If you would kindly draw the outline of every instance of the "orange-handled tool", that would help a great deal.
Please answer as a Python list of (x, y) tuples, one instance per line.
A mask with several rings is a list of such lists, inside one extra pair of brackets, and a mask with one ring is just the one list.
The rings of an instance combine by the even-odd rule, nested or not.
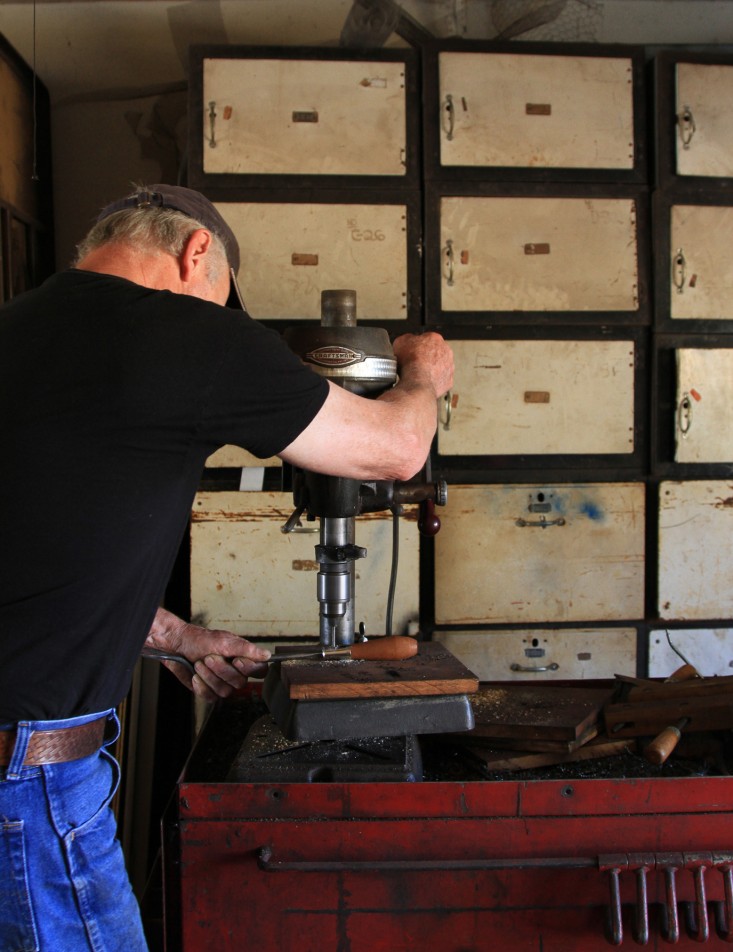
[[(674, 724), (670, 724), (655, 737), (644, 749), (644, 756), (649, 763), (659, 766), (665, 763), (675, 749), (681, 738), (682, 732), (690, 721), (690, 717), (682, 717)], [(702, 678), (694, 666), (687, 662), (666, 678), (664, 683), (677, 683)]]
[(281, 652), (276, 650), (271, 657), (270, 661), (290, 660), (315, 657), (326, 659), (379, 660), (395, 661), (407, 659), (416, 655), (418, 650), (418, 643), (414, 638), (406, 636), (382, 636), (364, 642), (360, 642), (335, 648), (322, 647), (315, 649), (299, 649), (293, 650), (289, 648)]
[[(418, 643), (414, 638), (405, 636), (381, 636), (371, 640), (335, 648), (320, 647), (316, 648), (302, 648), (290, 646), (286, 649), (273, 653), (269, 662), (314, 658), (394, 661), (407, 659), (416, 655), (418, 650)], [(143, 657), (162, 661), (166, 660), (181, 664), (194, 674), (194, 664), (185, 656), (145, 646), (141, 653)]]
[(644, 749), (644, 756), (648, 762), (658, 766), (664, 764), (676, 747), (681, 737), (682, 732), (689, 722), (689, 718), (683, 717), (676, 724), (668, 726), (655, 737)]

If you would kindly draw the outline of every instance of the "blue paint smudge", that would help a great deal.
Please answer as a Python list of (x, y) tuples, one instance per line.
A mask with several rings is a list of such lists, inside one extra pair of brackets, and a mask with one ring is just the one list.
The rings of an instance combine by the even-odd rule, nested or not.
[(603, 518), (603, 513), (599, 506), (590, 501), (585, 501), (580, 506), (579, 510), (582, 515), (586, 515), (590, 519), (594, 521), (601, 521)]

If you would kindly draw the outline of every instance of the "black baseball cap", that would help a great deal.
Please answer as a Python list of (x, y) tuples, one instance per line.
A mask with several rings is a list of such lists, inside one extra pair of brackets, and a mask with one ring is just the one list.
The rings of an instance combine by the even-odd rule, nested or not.
[(119, 211), (142, 207), (158, 207), (176, 210), (197, 221), (220, 239), (225, 249), (230, 272), (231, 285), (227, 306), (246, 310), (236, 279), (240, 263), (240, 254), (238, 242), (230, 227), (210, 200), (197, 191), (181, 186), (162, 184), (155, 184), (138, 189), (137, 192), (109, 204), (101, 211), (96, 219), (97, 223)]

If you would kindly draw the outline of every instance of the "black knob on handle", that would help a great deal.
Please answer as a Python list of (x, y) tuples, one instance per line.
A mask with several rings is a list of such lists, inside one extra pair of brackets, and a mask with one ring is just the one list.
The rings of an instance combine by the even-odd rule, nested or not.
[(428, 537), (432, 537), (437, 534), (441, 526), (441, 522), (435, 511), (435, 503), (433, 499), (426, 499), (420, 503), (419, 510), (418, 525), (418, 529), (421, 534)]

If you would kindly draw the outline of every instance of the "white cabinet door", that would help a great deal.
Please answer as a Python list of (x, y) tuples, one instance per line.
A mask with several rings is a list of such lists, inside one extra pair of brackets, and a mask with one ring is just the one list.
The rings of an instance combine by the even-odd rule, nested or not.
[(441, 511), (442, 527), (435, 540), (435, 615), (437, 624), (536, 623), (574, 621), (607, 621), (641, 619), (644, 612), (644, 541), (645, 486), (636, 483), (600, 484), (574, 485), (477, 485), (449, 486), (447, 506)]
[(666, 678), (688, 661), (704, 677), (733, 675), (733, 628), (693, 629), (676, 629), (656, 629), (649, 632), (648, 643), (648, 676)]
[[(250, 637), (319, 636), (316, 578), (318, 570), (314, 549), (319, 539), (318, 532), (282, 534), (281, 527), (293, 512), (292, 494), (277, 492), (204, 492), (197, 494), (192, 511), (191, 540), (191, 612), (208, 626), (228, 629)], [(367, 635), (384, 634), (392, 553), (392, 520), (388, 511), (358, 517), (356, 524), (356, 543), (368, 549), (366, 558), (356, 561), (356, 622), (365, 621)], [(400, 557), (393, 618), (394, 633), (401, 633), (418, 615), (418, 534), (416, 526), (416, 507), (407, 507), (408, 516), (400, 522)]]
[(659, 524), (658, 607), (659, 617), (669, 619), (721, 619), (733, 617), (733, 483), (725, 480), (701, 480), (680, 482), (662, 482), (659, 491)]
[(440, 202), (440, 244), (442, 260), (441, 307), (445, 311), (610, 311), (633, 312), (639, 309), (637, 254), (636, 205), (632, 199), (606, 198), (443, 196)]
[(282, 466), (280, 458), (275, 456), (265, 459), (260, 459), (241, 447), (227, 444), (216, 451), (206, 460), (206, 467), (214, 468), (274, 467), (278, 468)]
[(676, 69), (676, 162), (678, 175), (733, 177), (733, 65), (690, 63), (678, 63)]
[(209, 58), (203, 60), (203, 170), (205, 174), (227, 173), (231, 174), (404, 175), (406, 150), (405, 62), (372, 61), (344, 61), (250, 58), (233, 59)]
[(626, 454), (634, 451), (634, 341), (614, 341), (542, 340), (538, 341), (496, 340), (479, 341), (451, 340), (456, 367), (453, 391), (442, 411), (443, 425), (439, 428), (438, 449), (444, 455), (595, 454)]
[(628, 58), (531, 55), (521, 53), (447, 52), (439, 53), (439, 86), (441, 127), (440, 160), (443, 166), (616, 169), (627, 170), (633, 167), (634, 149), (632, 61)]
[(236, 235), (241, 250), (240, 287), (249, 312), (257, 319), (321, 319), (321, 291), (336, 288), (348, 288), (357, 291), (357, 319), (404, 320), (407, 316), (408, 271), (407, 207), (400, 204), (342, 204), (281, 202), (220, 202), (217, 207)]
[(707, 349), (679, 348), (676, 353), (677, 367), (676, 440), (675, 461), (685, 463), (709, 463), (733, 461), (733, 349)]
[(432, 639), (444, 645), (483, 681), (528, 681), (601, 679), (612, 678), (618, 673), (632, 676), (636, 675), (636, 629), (632, 628), (588, 629), (535, 629), (467, 631), (435, 631)]
[(678, 204), (671, 207), (670, 216), (670, 310), (672, 319), (733, 319), (733, 256), (729, 253), (733, 243), (733, 207), (716, 205), (686, 205)]

